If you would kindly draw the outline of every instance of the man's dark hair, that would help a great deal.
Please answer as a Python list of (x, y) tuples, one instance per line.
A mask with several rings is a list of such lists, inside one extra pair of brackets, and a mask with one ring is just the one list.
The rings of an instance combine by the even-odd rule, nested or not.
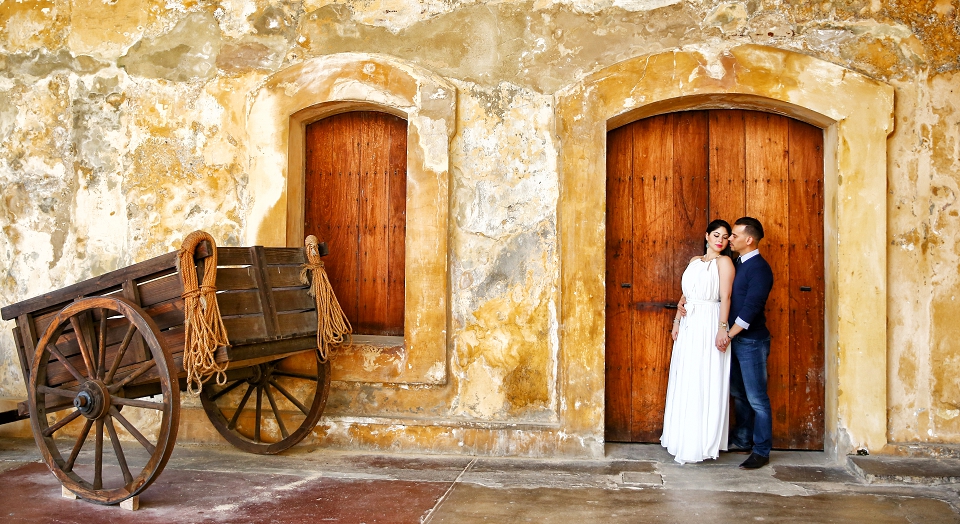
[(764, 236), (763, 227), (759, 220), (752, 217), (742, 217), (735, 221), (735, 225), (740, 225), (744, 226), (744, 231), (746, 235), (754, 238), (758, 243)]

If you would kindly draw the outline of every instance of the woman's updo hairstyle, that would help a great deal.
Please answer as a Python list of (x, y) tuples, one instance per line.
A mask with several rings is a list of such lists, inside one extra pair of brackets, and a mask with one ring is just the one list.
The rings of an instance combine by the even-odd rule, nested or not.
[[(728, 235), (733, 231), (729, 223), (721, 219), (717, 219), (710, 222), (707, 227), (706, 232), (708, 235), (714, 231), (721, 228), (725, 229)], [(732, 253), (729, 244), (722, 250), (720, 254), (725, 256), (732, 257)], [(704, 250), (704, 256), (708, 250), (708, 244), (705, 241)]]

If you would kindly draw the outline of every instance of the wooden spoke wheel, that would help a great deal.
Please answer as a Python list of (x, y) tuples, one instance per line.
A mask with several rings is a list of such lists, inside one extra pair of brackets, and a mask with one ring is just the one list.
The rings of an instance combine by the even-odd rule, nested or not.
[[(179, 390), (174, 363), (170, 353), (161, 343), (159, 329), (143, 310), (125, 299), (114, 297), (92, 297), (79, 300), (61, 310), (40, 338), (34, 358), (28, 393), (28, 400), (34, 436), (45, 462), (65, 487), (82, 498), (99, 504), (115, 504), (140, 493), (152, 483), (163, 469), (173, 449), (179, 422)], [(110, 440), (109, 448), (105, 449), (105, 431)]]
[(330, 377), (329, 363), (319, 363), (315, 351), (307, 351), (278, 360), (229, 371), (227, 381), (222, 387), (212, 383), (204, 384), (201, 394), (202, 404), (210, 420), (221, 435), (238, 449), (257, 454), (274, 454), (284, 451), (299, 442), (311, 432), (321, 417), (329, 391)]

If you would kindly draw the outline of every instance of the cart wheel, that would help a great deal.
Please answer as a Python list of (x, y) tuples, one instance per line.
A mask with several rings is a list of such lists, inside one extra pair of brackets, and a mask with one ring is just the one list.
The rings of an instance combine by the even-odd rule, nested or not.
[[(153, 321), (142, 309), (125, 299), (114, 297), (92, 297), (79, 300), (60, 311), (41, 337), (36, 350), (28, 392), (28, 400), (34, 436), (47, 465), (65, 487), (82, 498), (100, 504), (116, 504), (145, 490), (162, 471), (174, 447), (179, 421), (179, 391), (173, 359), (161, 343), (159, 330)], [(104, 429), (108, 434), (112, 450), (104, 448)], [(92, 452), (84, 447), (91, 438), (95, 444)], [(70, 411), (58, 419), (54, 413)], [(124, 431), (124, 441), (119, 438), (118, 431)], [(154, 394), (152, 399), (135, 399)]]
[(275, 454), (292, 447), (312, 431), (321, 417), (329, 391), (330, 379), (329, 362), (319, 363), (313, 350), (274, 361), (228, 371), (228, 380), (222, 387), (208, 382), (202, 389), (201, 400), (210, 421), (222, 436), (239, 449), (255, 454)]

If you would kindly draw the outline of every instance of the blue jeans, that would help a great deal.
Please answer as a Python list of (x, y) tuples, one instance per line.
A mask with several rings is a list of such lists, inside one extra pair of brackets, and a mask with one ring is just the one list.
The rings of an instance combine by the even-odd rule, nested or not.
[(732, 354), (730, 378), (730, 393), (734, 400), (735, 425), (732, 431), (729, 444), (731, 448), (752, 448), (754, 453), (765, 457), (769, 457), (772, 446), (772, 411), (767, 389), (767, 362), (770, 350), (770, 338), (762, 339), (746, 339), (736, 336), (732, 341)]

